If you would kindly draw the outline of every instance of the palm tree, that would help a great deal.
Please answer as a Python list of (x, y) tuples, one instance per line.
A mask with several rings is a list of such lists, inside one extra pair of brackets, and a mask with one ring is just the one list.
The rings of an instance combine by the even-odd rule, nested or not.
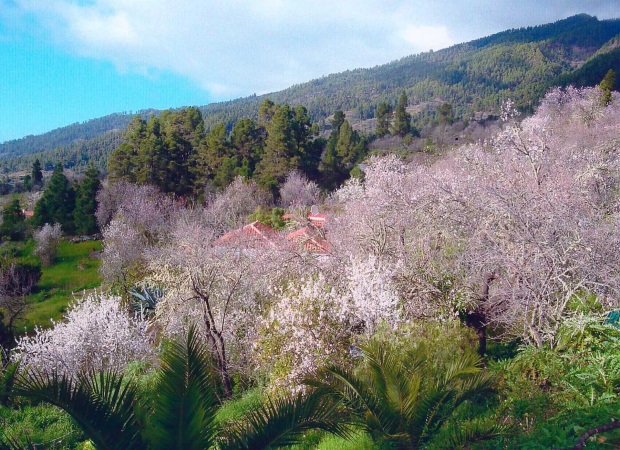
[[(173, 342), (162, 357), (160, 373), (150, 396), (141, 396), (136, 383), (115, 372), (85, 375), (78, 378), (26, 371), (16, 380), (15, 394), (55, 405), (71, 415), (97, 449), (108, 450), (161, 450), (246, 449), (258, 449), (278, 448), (300, 442), (304, 433), (310, 429), (318, 429), (344, 437), (348, 437), (348, 428), (339, 419), (343, 412), (340, 403), (318, 391), (268, 401), (261, 407), (223, 429), (215, 419), (220, 403), (218, 394), (222, 389), (212, 371), (213, 364), (195, 329), (191, 327), (185, 342)], [(0, 447), (16, 450), (23, 449), (14, 439)]]
[[(333, 366), (322, 370), (305, 380), (306, 384), (343, 403), (353, 416), (353, 420), (372, 437), (373, 441), (393, 449), (419, 449), (429, 444), (453, 418), (457, 408), (470, 398), (489, 391), (491, 386), (491, 378), (480, 369), (480, 357), (473, 353), (455, 357), (452, 362), (445, 364), (438, 363), (422, 348), (412, 349), (402, 354), (376, 340), (362, 347), (364, 362), (356, 371)], [(477, 422), (461, 423), (451, 431), (449, 448), (455, 448), (472, 441), (495, 436), (502, 432), (502, 427), (496, 424), (485, 424)]]

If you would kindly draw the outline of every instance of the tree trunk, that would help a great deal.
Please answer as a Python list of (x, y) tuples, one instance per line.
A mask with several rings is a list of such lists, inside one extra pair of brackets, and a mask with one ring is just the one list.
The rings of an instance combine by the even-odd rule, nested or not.
[(487, 332), (486, 334), (487, 318), (485, 308), (489, 298), (489, 290), (491, 282), (495, 279), (495, 273), (492, 272), (485, 275), (483, 283), (476, 308), (472, 311), (466, 312), (464, 321), (467, 326), (474, 328), (475, 331), (478, 338), (478, 354), (482, 357), (485, 355), (487, 346)]
[(208, 340), (212, 348), (216, 363), (222, 379), (222, 386), (225, 398), (228, 399), (232, 397), (232, 381), (228, 372), (224, 339), (221, 332), (216, 329), (215, 321), (210, 308), (209, 296), (202, 293), (197, 289), (195, 287), (195, 292), (202, 301), (203, 307), (203, 317), (206, 329), (207, 340)]
[(612, 430), (613, 429), (620, 428), (620, 421), (616, 421), (615, 419), (612, 419), (612, 422), (589, 430), (583, 433), (573, 448), (573, 450), (582, 450), (585, 446), (588, 439), (594, 435), (600, 433)]

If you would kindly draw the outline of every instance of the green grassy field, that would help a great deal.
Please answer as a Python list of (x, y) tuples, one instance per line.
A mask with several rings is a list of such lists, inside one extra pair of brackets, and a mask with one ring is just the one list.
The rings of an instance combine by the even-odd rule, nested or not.
[(19, 325), (19, 329), (28, 332), (32, 331), (35, 326), (47, 327), (51, 325), (50, 319), (58, 320), (62, 319), (68, 305), (73, 298), (80, 298), (84, 293), (97, 287), (102, 283), (98, 271), (101, 260), (89, 257), (89, 252), (101, 250), (101, 241), (89, 241), (75, 244), (63, 241), (59, 247), (57, 256), (51, 266), (42, 268), (42, 276), (34, 291), (28, 298), (30, 308), (24, 319)]

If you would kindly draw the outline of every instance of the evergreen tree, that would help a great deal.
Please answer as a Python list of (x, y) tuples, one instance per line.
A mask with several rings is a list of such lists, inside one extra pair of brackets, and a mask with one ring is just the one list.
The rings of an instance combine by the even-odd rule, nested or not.
[(31, 175), (25, 175), (22, 180), (22, 185), (24, 190), (28, 191), (32, 190), (33, 186), (32, 179)]
[(298, 144), (295, 138), (295, 134), (293, 126), (293, 113), (288, 105), (283, 105), (278, 107), (267, 127), (267, 137), (265, 143), (265, 148), (263, 157), (259, 164), (257, 169), (259, 173), (259, 182), (264, 186), (275, 192), (279, 183), (283, 182), (287, 174), (293, 170), (298, 169), (300, 161), (299, 155), (297, 152)]
[(195, 158), (195, 150), (204, 138), (204, 126), (201, 113), (196, 107), (176, 112), (165, 111), (160, 118), (163, 130), (163, 149), (166, 155), (166, 162), (164, 170), (160, 172), (161, 176), (158, 186), (165, 192), (172, 192), (178, 195), (188, 195), (194, 192), (194, 176), (193, 171), (190, 167)]
[(263, 151), (266, 130), (258, 125), (256, 122), (249, 118), (245, 118), (236, 122), (232, 130), (230, 137), (230, 142), (235, 152), (243, 163), (248, 167), (250, 176), (255, 169), (257, 162), (261, 159)]
[(390, 118), (392, 111), (391, 106), (387, 102), (383, 102), (378, 105), (375, 113), (375, 117), (377, 121), (377, 125), (376, 132), (377, 137), (381, 138), (389, 134), (389, 126)]
[[(227, 173), (231, 171), (231, 163), (237, 164), (236, 159), (234, 161), (229, 158), (231, 155), (231, 147), (227, 139), (227, 131), (223, 122), (216, 124), (200, 143), (196, 152), (193, 157), (194, 162), (192, 169), (196, 190), (200, 190), (211, 180), (217, 188), (226, 186), (219, 183), (224, 183), (227, 178)], [(217, 176), (218, 180), (214, 181)], [(221, 165), (225, 165), (224, 169)], [(232, 171), (235, 171), (233, 166)]]
[(161, 125), (160, 120), (156, 117), (151, 117), (146, 127), (146, 131), (144, 137), (139, 144), (136, 155), (135, 174), (135, 179), (138, 184), (147, 184), (160, 185), (161, 181), (164, 176), (166, 154), (161, 134)]
[(299, 157), (299, 163), (298, 168), (310, 176), (316, 176), (321, 154), (323, 149), (322, 142), (315, 139), (319, 134), (318, 125), (312, 123), (305, 106), (296, 106), (292, 125), (296, 146), (296, 153)]
[[(319, 169), (321, 173), (321, 184), (327, 189), (332, 190), (339, 186), (346, 178), (346, 172), (342, 163), (342, 157), (337, 148), (340, 136), (341, 128), (346, 121), (343, 111), (336, 111), (332, 120), (331, 125), (332, 129), (326, 147), (325, 151), (322, 156)], [(341, 147), (344, 145), (341, 142)]]
[(612, 100), (612, 92), (615, 87), (615, 72), (613, 69), (609, 69), (599, 86), (603, 94), (601, 101), (604, 106), (606, 106), (610, 104)]
[(452, 124), (453, 120), (453, 108), (451, 103), (445, 102), (437, 108), (437, 119), (440, 125), (447, 125)]
[(74, 216), (75, 228), (77, 233), (85, 235), (90, 235), (98, 232), (98, 228), (95, 216), (95, 213), (97, 208), (96, 195), (100, 187), (99, 172), (90, 164), (86, 172), (84, 179), (79, 187), (77, 194)]
[(278, 106), (272, 101), (267, 97), (259, 106), (258, 114), (259, 124), (266, 128), (269, 123), (272, 119), (275, 113), (278, 108)]
[(334, 116), (331, 122), (332, 131), (330, 135), (331, 136), (337, 136), (339, 132), (341, 126), (344, 122), (346, 120), (346, 116), (342, 110), (339, 110), (334, 113)]
[(37, 203), (34, 211), (33, 222), (35, 226), (42, 226), (46, 223), (52, 224), (57, 222), (61, 224), (63, 231), (67, 234), (72, 234), (75, 230), (73, 219), (73, 215), (75, 207), (75, 193), (64, 174), (62, 165), (58, 164), (54, 170), (48, 186), (44, 192), (41, 198)]
[(41, 187), (43, 183), (43, 176), (41, 168), (41, 164), (38, 158), (37, 158), (33, 164), (32, 167), (31, 180), (32, 186), (37, 186)]
[(108, 172), (110, 180), (117, 180), (121, 179), (136, 183), (136, 169), (139, 165), (138, 156), (142, 142), (146, 137), (147, 130), (146, 123), (141, 116), (136, 115), (126, 130), (124, 137), (124, 142), (111, 153), (108, 162)]
[(3, 240), (19, 241), (25, 238), (26, 225), (25, 224), (25, 217), (18, 198), (16, 198), (3, 209), (2, 216), (2, 223), (0, 226), (0, 234)]
[(398, 136), (403, 137), (407, 135), (411, 132), (411, 116), (406, 110), (408, 103), (408, 99), (404, 90), (399, 99), (394, 115), (393, 134)]

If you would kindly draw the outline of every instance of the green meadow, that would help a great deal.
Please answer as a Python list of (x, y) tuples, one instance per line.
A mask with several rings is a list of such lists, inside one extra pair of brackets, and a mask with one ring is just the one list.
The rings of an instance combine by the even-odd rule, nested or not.
[[(51, 326), (50, 318), (56, 321), (61, 320), (70, 302), (75, 298), (79, 298), (86, 293), (98, 287), (102, 283), (98, 271), (100, 259), (88, 257), (93, 251), (101, 251), (101, 241), (89, 241), (78, 243), (64, 241), (59, 245), (58, 253), (51, 266), (42, 268), (42, 277), (32, 293), (28, 296), (29, 308), (23, 320), (19, 325), (19, 329), (30, 333), (35, 326), (44, 327)], [(34, 250), (35, 243), (30, 240), (23, 252), (31, 254)]]

